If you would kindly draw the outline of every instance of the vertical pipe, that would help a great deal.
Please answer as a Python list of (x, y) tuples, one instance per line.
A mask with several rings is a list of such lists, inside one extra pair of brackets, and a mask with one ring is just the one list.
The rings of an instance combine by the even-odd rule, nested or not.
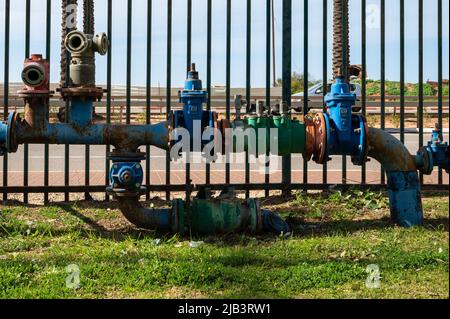
[(130, 124), (131, 120), (131, 65), (132, 33), (132, 0), (128, 0), (127, 3), (127, 53), (126, 60), (127, 58), (126, 69), (126, 73), (127, 71), (126, 78), (126, 124)]
[[(292, 62), (292, 0), (283, 0), (283, 19), (282, 26), (283, 24), (282, 47), (282, 100), (287, 103), (289, 108), (291, 107), (291, 84)], [(291, 155), (283, 156), (282, 161), (282, 175), (283, 195), (290, 195), (291, 175)]]
[[(46, 57), (49, 63), (51, 62), (51, 0), (47, 0), (46, 9), (47, 10), (46, 15)], [(47, 190), (47, 186), (49, 186), (49, 144), (45, 144), (44, 147), (44, 185), (46, 190), (44, 193), (44, 204), (47, 204), (49, 201), (49, 194)]]
[[(167, 58), (166, 81), (166, 115), (168, 121), (170, 117), (171, 107), (171, 73), (172, 51), (172, 0), (168, 0), (167, 3)], [(168, 150), (166, 153), (166, 185), (170, 185), (170, 153)], [(168, 189), (166, 192), (166, 200), (170, 200), (170, 192)]]
[[(361, 59), (362, 61), (362, 102), (361, 100), (362, 106), (362, 115), (366, 117), (366, 0), (361, 0), (361, 33), (362, 55)], [(361, 184), (366, 184), (366, 165), (367, 164), (363, 163), (361, 169)]]
[[(247, 18), (246, 41), (246, 94), (247, 108), (251, 102), (251, 0), (247, 0)], [(249, 156), (248, 149), (245, 154), (245, 183), (248, 184), (250, 183), (250, 173)], [(250, 197), (250, 193), (247, 189), (245, 193), (247, 199)]]
[[(381, 104), (380, 108), (381, 118), (380, 117), (381, 126), (380, 124), (382, 130), (385, 130), (385, 71), (385, 0), (381, 0), (381, 6), (380, 11), (381, 9), (380, 20), (380, 40), (381, 44), (380, 49), (380, 55), (381, 59), (380, 64), (380, 86)], [(381, 171), (381, 184), (385, 184), (385, 171), (382, 166)]]
[[(231, 85), (231, 71), (230, 73), (231, 65), (231, 0), (227, 0), (227, 16), (226, 39), (226, 119), (228, 120), (230, 119)], [(229, 154), (226, 154), (226, 161), (225, 184), (230, 184), (230, 158)]]
[[(265, 82), (266, 90), (266, 104), (270, 111), (271, 101), (271, 68), (271, 12), (271, 4), (274, 0), (266, 0), (266, 84)], [(265, 170), (265, 183), (268, 184), (270, 183), (270, 154), (269, 150), (266, 150), (265, 165), (266, 165)], [(269, 189), (265, 189), (265, 197), (269, 197)]]
[[(423, 75), (423, 62), (424, 64), (423, 55), (423, 0), (418, 0), (419, 7), (418, 10), (419, 25), (418, 44), (418, 83), (419, 81), (418, 88), (419, 99), (418, 104), (418, 118), (419, 140), (419, 149), (424, 145), (423, 126), (424, 126), (423, 119), (424, 94)], [(423, 173), (420, 173), (420, 183), (423, 184)]]
[[(30, 13), (31, 5), (30, 0), (26, 0), (25, 16), (25, 59), (29, 57), (30, 53)], [(23, 180), (23, 184), (26, 190), (28, 186), (29, 176), (29, 145), (24, 143), (24, 151)], [(24, 190), (23, 197), (23, 201), (26, 205), (28, 202), (28, 192)]]
[[(303, 73), (304, 77), (303, 90), (304, 94), (303, 99), (303, 115), (306, 116), (308, 112), (308, 85), (309, 79), (308, 72), (308, 46), (309, 42), (308, 35), (308, 0), (304, 0), (304, 34), (303, 38), (304, 42), (303, 44), (304, 52), (304, 68)], [(308, 162), (303, 159), (303, 186), (304, 186), (303, 190), (307, 192), (308, 180)]]
[[(323, 89), (323, 108), (322, 110), (325, 114), (326, 110), (325, 97), (327, 93), (328, 89), (328, 75), (327, 77), (328, 69), (327, 71), (328, 63), (328, 35), (327, 31), (328, 25), (328, 0), (323, 0), (323, 26), (322, 30), (323, 36), (322, 41), (323, 49), (322, 54), (323, 72), (322, 77), (323, 85), (322, 83)], [(323, 170), (322, 175), (323, 184), (327, 184), (328, 176), (328, 171), (327, 162), (325, 162), (323, 166)]]
[[(108, 0), (107, 9), (107, 31), (109, 42), (109, 49), (107, 53), (107, 87), (106, 110), (106, 123), (109, 124), (111, 123), (111, 115), (112, 83), (111, 85), (112, 79), (112, 0)], [(110, 162), (107, 156), (106, 157), (105, 164), (105, 184), (109, 186), (109, 178)], [(106, 156), (110, 152), (111, 148), (109, 144), (106, 146)], [(105, 192), (105, 200), (109, 202), (109, 195)]]
[[(147, 46), (146, 75), (147, 73), (146, 80), (146, 123), (147, 125), (151, 124), (151, 66), (152, 44), (152, 0), (148, 0), (147, 3)], [(150, 200), (150, 192), (148, 187), (151, 183), (150, 172), (150, 162), (151, 158), (150, 147), (148, 144), (146, 147), (146, 184), (147, 188), (146, 193), (146, 200)]]
[[(10, 0), (5, 0), (5, 43), (4, 70), (4, 120), (7, 120), (8, 115), (9, 101), (9, 56), (10, 34)], [(5, 153), (3, 161), (3, 185), (4, 187), (8, 186), (8, 157)], [(3, 196), (3, 200), (6, 201), (8, 195), (5, 187), (4, 189)]]
[[(444, 128), (443, 127), (443, 47), (442, 40), (443, 36), (442, 29), (442, 0), (438, 0), (438, 13), (437, 11), (438, 19), (438, 124), (440, 129)], [(443, 184), (443, 172), (441, 168), (439, 168), (438, 173), (438, 184)]]
[(405, 62), (404, 58), (405, 54), (405, 47), (404, 12), (404, 0), (400, 0), (400, 139), (403, 144), (405, 141), (405, 128), (404, 124), (405, 118)]
[[(211, 64), (212, 42), (212, 0), (208, 0), (207, 3), (207, 59), (206, 57), (207, 63), (207, 71), (206, 69), (207, 77), (207, 90), (208, 94), (207, 101), (207, 110), (210, 111), (211, 109), (211, 96), (212, 92), (211, 87)], [(210, 175), (210, 163), (206, 163), (206, 173), (205, 180), (206, 184), (211, 184)]]
[[(187, 0), (187, 50), (186, 54), (187, 72), (190, 70), (192, 60), (191, 56), (192, 48), (192, 0)], [(185, 173), (185, 181), (186, 185), (190, 185), (191, 183), (191, 170), (190, 159), (191, 153), (190, 155), (190, 150), (188, 150), (186, 156), (187, 162), (186, 160)], [(186, 197), (188, 196), (189, 192), (190, 192), (188, 187), (186, 190)]]

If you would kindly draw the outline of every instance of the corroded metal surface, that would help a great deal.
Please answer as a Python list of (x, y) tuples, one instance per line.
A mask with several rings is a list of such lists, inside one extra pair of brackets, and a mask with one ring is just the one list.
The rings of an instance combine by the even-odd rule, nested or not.
[(99, 87), (91, 86), (87, 86), (89, 87), (63, 87), (57, 90), (61, 93), (62, 98), (65, 100), (70, 99), (76, 97), (83, 97), (83, 98), (95, 100), (100, 101), (102, 98), (105, 91), (103, 88)]
[(413, 157), (409, 152), (405, 145), (403, 144), (397, 139), (384, 130), (373, 128), (369, 128), (368, 140), (369, 146), (368, 156), (373, 158), (380, 162), (383, 167), (387, 172), (392, 171), (412, 171), (416, 170), (416, 165)]
[(327, 131), (325, 119), (323, 113), (316, 113), (313, 117), (309, 115), (305, 117), (306, 130), (306, 143), (304, 156), (305, 160), (309, 161), (313, 156), (313, 160), (317, 163), (322, 164), (328, 160), (326, 155), (327, 143)]
[[(349, 28), (349, 21), (348, 0), (333, 0), (333, 73), (334, 77), (341, 76), (347, 74), (346, 82), (348, 83), (348, 78), (349, 74), (348, 69), (350, 62)], [(344, 70), (344, 62), (346, 65), (346, 70)]]

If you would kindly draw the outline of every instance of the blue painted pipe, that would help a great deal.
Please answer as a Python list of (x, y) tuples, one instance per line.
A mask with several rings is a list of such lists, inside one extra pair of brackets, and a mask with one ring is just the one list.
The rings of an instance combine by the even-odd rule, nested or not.
[(369, 128), (369, 156), (377, 160), (387, 172), (388, 180), (388, 184), (389, 202), (392, 220), (401, 226), (406, 227), (421, 225), (423, 221), (423, 215), (421, 199), (421, 194), (419, 178), (414, 158), (409, 152), (405, 145), (384, 130)]
[[(103, 145), (110, 144), (119, 149), (132, 152), (136, 151), (141, 145), (153, 145), (162, 149), (168, 150), (169, 146), (169, 137), (168, 122), (163, 122), (151, 125), (92, 124), (85, 126), (79, 126), (74, 124), (58, 123), (46, 123), (44, 127), (38, 129), (31, 128), (25, 121), (10, 123), (15, 126), (15, 138), (17, 143), (40, 144), (46, 143), (55, 144)], [(0, 143), (8, 138), (3, 132), (5, 129), (5, 124), (0, 127)]]
[(139, 197), (119, 197), (118, 195), (117, 200), (119, 208), (128, 221), (141, 228), (166, 232), (173, 231), (177, 232), (176, 225), (176, 218), (174, 218), (174, 210), (169, 208), (167, 209), (163, 209), (145, 208), (139, 201)]

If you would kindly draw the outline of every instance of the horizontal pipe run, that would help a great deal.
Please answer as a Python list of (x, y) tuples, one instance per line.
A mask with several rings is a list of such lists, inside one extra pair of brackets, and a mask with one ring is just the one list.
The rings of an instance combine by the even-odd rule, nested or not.
[(29, 127), (26, 123), (22, 122), (18, 126), (16, 137), (19, 144), (23, 143), (34, 144), (66, 144), (89, 145), (112, 145), (119, 149), (132, 152), (137, 150), (141, 145), (152, 145), (167, 150), (169, 143), (168, 122), (164, 122), (153, 125), (128, 125), (106, 124), (94, 124), (82, 127), (70, 124), (62, 123), (47, 124), (43, 128), (39, 129)]

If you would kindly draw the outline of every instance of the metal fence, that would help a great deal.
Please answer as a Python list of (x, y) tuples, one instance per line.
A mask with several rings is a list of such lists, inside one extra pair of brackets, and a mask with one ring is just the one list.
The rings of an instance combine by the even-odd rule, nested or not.
[[(292, 0), (282, 0), (282, 38), (280, 42), (282, 47), (282, 82), (281, 95), (275, 94), (272, 85), (273, 23), (272, 18), (274, 0), (246, 0), (246, 59), (245, 78), (246, 86), (243, 92), (247, 101), (262, 99), (268, 104), (280, 99), (292, 103), (299, 103), (303, 105), (301, 113), (306, 114), (310, 107), (323, 107), (322, 98), (308, 98), (309, 34), (308, 7), (311, 3), (322, 6), (323, 85), (327, 86), (329, 70), (328, 57), (331, 47), (327, 38), (332, 26), (328, 22), (328, 5), (333, 0), (302, 0), (304, 16), (302, 34), (293, 29)], [(426, 108), (433, 108), (439, 125), (443, 127), (443, 119), (448, 116), (448, 97), (443, 97), (443, 0), (437, 0), (437, 21), (424, 21), (437, 24), (436, 58), (438, 62), (438, 80), (436, 101), (427, 101), (424, 95), (424, 29), (423, 0), (418, 0), (418, 69), (419, 97), (413, 98), (405, 96), (405, 0), (400, 0), (399, 43), (400, 96), (388, 97), (385, 90), (386, 78), (386, 0), (379, 0), (380, 12), (380, 51), (381, 95), (377, 97), (367, 97), (367, 74), (366, 0), (356, 0), (361, 2), (361, 39), (362, 93), (359, 103), (363, 114), (378, 113), (381, 128), (386, 130), (386, 115), (394, 106), (399, 115), (399, 137), (403, 143), (407, 134), (418, 134), (417, 148), (424, 145), (424, 112)], [(190, 66), (192, 57), (192, 0), (167, 0), (167, 46), (166, 69), (167, 74), (165, 95), (156, 96), (152, 90), (151, 70), (152, 66), (152, 29), (153, 5), (152, 0), (147, 0), (146, 86), (144, 95), (133, 96), (131, 87), (132, 37), (132, 0), (127, 0), (126, 94), (122, 96), (112, 96), (112, 55), (110, 49), (107, 56), (107, 94), (105, 100), (96, 106), (98, 112), (104, 114), (104, 120), (109, 124), (116, 113), (123, 114), (125, 123), (131, 123), (133, 114), (143, 115), (141, 120), (149, 124), (155, 111), (165, 117), (175, 108), (179, 107), (172, 86), (173, 3), (187, 6), (186, 44), (186, 65)], [(358, 181), (349, 182), (347, 158), (343, 156), (338, 170), (341, 177), (339, 182), (330, 182), (330, 171), (326, 164), (318, 176), (311, 177), (310, 164), (295, 158), (302, 163), (301, 176), (293, 176), (292, 156), (282, 157), (281, 177), (274, 181), (272, 172), (266, 169), (263, 181), (255, 182), (252, 178), (252, 171), (248, 160), (245, 165), (241, 182), (231, 178), (232, 172), (230, 164), (225, 164), (220, 180), (212, 177), (211, 164), (204, 165), (204, 173), (196, 184), (205, 184), (213, 190), (223, 189), (225, 185), (231, 185), (237, 190), (245, 191), (247, 196), (254, 190), (264, 190), (267, 197), (269, 190), (281, 190), (285, 192), (297, 189), (327, 189), (333, 186), (345, 188), (355, 184), (359, 187), (384, 188), (386, 174), (380, 169), (376, 182), (368, 181), (366, 165), (360, 168)], [(90, 185), (91, 169), (90, 146), (85, 146), (84, 159), (84, 185), (70, 185), (70, 147), (66, 145), (64, 151), (64, 173), (59, 184), (50, 184), (50, 145), (44, 145), (43, 185), (29, 185), (30, 148), (26, 144), (23, 149), (23, 184), (18, 186), (9, 185), (8, 156), (3, 158), (3, 183), (0, 189), (4, 200), (8, 198), (8, 194), (23, 194), (23, 201), (28, 202), (29, 193), (43, 193), (45, 202), (49, 202), (49, 193), (64, 193), (67, 202), (71, 193), (84, 193), (87, 200), (91, 193), (103, 193), (108, 182), (109, 162), (106, 158), (111, 146), (106, 146), (104, 180), (104, 185)], [(225, 91), (222, 97), (217, 97), (212, 86), (212, 52), (213, 0), (205, 0), (207, 19), (207, 36), (205, 45), (206, 65), (206, 87), (208, 92), (207, 109), (220, 109), (229, 120), (232, 115), (231, 59), (232, 19), (231, 0), (226, 0), (226, 57), (225, 61), (226, 77)], [(265, 90), (259, 95), (255, 95), (251, 85), (252, 7), (256, 4), (265, 6)], [(146, 147), (145, 181), (148, 199), (151, 192), (165, 192), (168, 199), (174, 191), (195, 191), (196, 187), (192, 185), (191, 165), (185, 164), (184, 182), (173, 183), (169, 153), (165, 155), (164, 181), (157, 183), (151, 180), (151, 163), (154, 159), (150, 147)], [(11, 0), (5, 0), (4, 35), (3, 115), (5, 119), (12, 107), (20, 109), (21, 105), (14, 93), (10, 91), (9, 82), (11, 12)], [(303, 49), (304, 98), (299, 102), (292, 102), (291, 87), (292, 64), (293, 60), (292, 43), (294, 35), (303, 37)], [(52, 0), (46, 0), (46, 58), (54, 63), (58, 59), (51, 57), (52, 25)], [(30, 38), (31, 0), (23, 0), (27, 3), (24, 18), (26, 27), (24, 58), (30, 55)], [(107, 0), (107, 33), (113, 47), (116, 43), (112, 33), (114, 1)], [(424, 189), (449, 190), (441, 169), (437, 175), (437, 181), (425, 184)], [(408, 110), (417, 116), (418, 131), (410, 131), (405, 126), (405, 120)], [(53, 99), (51, 103), (56, 106), (60, 104), (59, 100)]]

